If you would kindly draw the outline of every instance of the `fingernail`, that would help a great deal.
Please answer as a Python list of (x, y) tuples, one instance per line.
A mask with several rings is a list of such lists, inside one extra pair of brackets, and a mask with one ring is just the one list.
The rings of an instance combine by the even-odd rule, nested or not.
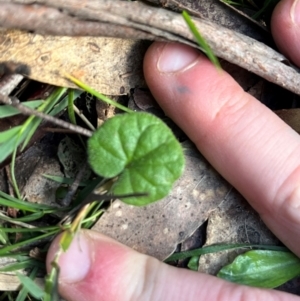
[(294, 23), (298, 25), (300, 25), (300, 0), (294, 0), (294, 1), (292, 5), (290, 13), (291, 17), (291, 18), (293, 22)]
[(71, 244), (66, 252), (62, 253), (59, 259), (60, 273), (59, 278), (60, 282), (67, 283), (75, 283), (80, 281), (84, 279), (87, 275), (90, 269), (92, 260), (91, 257), (90, 247), (88, 238), (86, 238), (83, 232), (79, 232), (74, 237)]
[(196, 62), (199, 56), (199, 51), (191, 47), (182, 44), (176, 43), (167, 43), (164, 47), (160, 56), (158, 60), (157, 67), (160, 72), (167, 73), (172, 73), (192, 67)]

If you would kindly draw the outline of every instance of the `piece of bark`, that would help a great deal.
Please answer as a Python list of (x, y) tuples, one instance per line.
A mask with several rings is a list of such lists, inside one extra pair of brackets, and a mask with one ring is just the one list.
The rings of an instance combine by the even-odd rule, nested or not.
[(180, 12), (184, 10), (193, 16), (209, 20), (219, 25), (233, 30), (246, 35), (264, 43), (271, 44), (271, 35), (260, 25), (252, 19), (238, 13), (224, 3), (222, 3), (218, 0), (199, 0), (195, 1), (185, 0), (147, 0), (147, 1), (170, 9), (174, 11), (178, 11)]
[(142, 69), (142, 62), (148, 43), (142, 41), (95, 37), (65, 37), (45, 36), (17, 31), (6, 30), (1, 32), (0, 37), (0, 50), (0, 61), (4, 61), (14, 59), (24, 62), (31, 67), (31, 71), (30, 78), (59, 86), (77, 87), (64, 77), (64, 73), (69, 73), (79, 78), (84, 82), (100, 92), (109, 95), (116, 95), (129, 93), (130, 88), (137, 86), (145, 86)]
[(60, 184), (43, 176), (44, 174), (63, 177), (63, 174), (60, 170), (60, 165), (55, 155), (56, 149), (55, 147), (49, 147), (49, 145), (40, 143), (37, 143), (21, 155), (16, 161), (16, 169), (18, 172), (16, 175), (17, 182), (22, 195), (30, 202), (48, 205), (51, 206), (57, 206), (56, 199), (56, 190), (60, 185)]

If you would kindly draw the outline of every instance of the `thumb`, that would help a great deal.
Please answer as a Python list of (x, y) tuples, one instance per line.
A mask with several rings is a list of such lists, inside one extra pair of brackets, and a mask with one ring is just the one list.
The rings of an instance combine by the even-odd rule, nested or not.
[(271, 23), (271, 28), (274, 39), (278, 47), (282, 52), (284, 54), (296, 64), (300, 67), (300, 0), (282, 0), (276, 7), (273, 13)]
[[(59, 265), (61, 270), (59, 278), (59, 290), (62, 297), (69, 301), (97, 301), (174, 301), (185, 300), (189, 301), (212, 300), (225, 301), (252, 300), (272, 300), (289, 301), (298, 300), (296, 296), (274, 291), (250, 288), (229, 283), (214, 277), (182, 269), (172, 267), (160, 262), (154, 258), (141, 254), (97, 232), (86, 230), (82, 230), (76, 235), (67, 251), (59, 258)], [(49, 272), (51, 263), (58, 249), (59, 235), (53, 242), (49, 250), (47, 260), (47, 267)]]

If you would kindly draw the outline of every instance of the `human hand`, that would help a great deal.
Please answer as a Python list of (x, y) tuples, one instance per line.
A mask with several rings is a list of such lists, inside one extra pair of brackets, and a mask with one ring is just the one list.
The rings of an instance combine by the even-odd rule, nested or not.
[[(300, 188), (300, 139), (299, 135), (290, 128), (262, 104), (243, 91), (229, 75), (216, 69), (205, 57), (189, 47), (177, 44), (154, 43), (147, 52), (144, 63), (145, 77), (153, 94), (163, 109), (186, 133), (211, 163), (233, 186), (237, 188), (257, 211), (268, 226), (290, 249), (300, 256), (300, 242), (299, 238), (300, 222)], [(215, 300), (221, 301), (254, 300), (299, 300), (299, 298), (282, 292), (247, 287), (229, 283), (215, 277), (172, 267), (164, 264), (153, 258), (140, 254), (121, 244), (98, 233), (86, 230), (80, 232), (73, 242), (70, 248), (59, 260), (61, 269), (59, 289), (62, 296), (68, 300), (138, 301)], [(272, 28), (275, 40), (287, 56), (300, 67), (300, 1), (298, 6), (291, 0), (283, 0), (273, 14)], [(56, 238), (50, 248), (47, 259), (48, 269), (58, 247), (58, 242)]]

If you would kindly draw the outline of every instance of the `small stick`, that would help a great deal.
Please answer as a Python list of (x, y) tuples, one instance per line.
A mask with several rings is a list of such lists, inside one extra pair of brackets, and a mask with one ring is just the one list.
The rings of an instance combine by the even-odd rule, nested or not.
[(37, 117), (41, 118), (47, 121), (55, 124), (61, 127), (71, 130), (76, 133), (79, 134), (89, 137), (91, 137), (93, 133), (92, 131), (83, 128), (79, 126), (75, 125), (72, 124), (48, 115), (44, 113), (34, 110), (23, 105), (20, 102), (16, 97), (10, 97), (6, 95), (0, 94), (0, 102), (1, 102), (5, 104), (10, 105), (16, 108), (23, 114), (29, 116), (33, 115)]
[(82, 179), (86, 170), (88, 165), (87, 162), (84, 162), (81, 167), (69, 189), (67, 193), (64, 198), (60, 201), (60, 204), (64, 206), (69, 206), (71, 202), (72, 198), (76, 192), (78, 187), (79, 187), (80, 182)]

